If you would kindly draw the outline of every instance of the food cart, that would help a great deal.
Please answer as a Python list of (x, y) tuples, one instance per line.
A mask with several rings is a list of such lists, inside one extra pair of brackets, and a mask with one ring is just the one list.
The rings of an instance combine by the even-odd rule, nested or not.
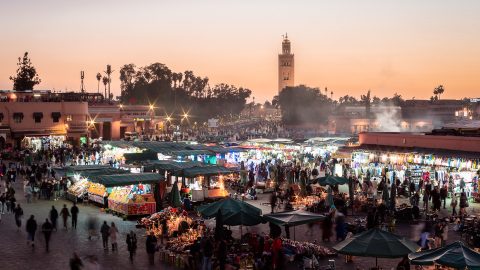
[(88, 195), (90, 200), (106, 207), (111, 211), (125, 216), (146, 215), (155, 213), (156, 209), (156, 202), (154, 194), (155, 186), (164, 179), (160, 174), (152, 173), (142, 173), (136, 174), (126, 173), (128, 174), (102, 175), (93, 176), (89, 178), (91, 182)]

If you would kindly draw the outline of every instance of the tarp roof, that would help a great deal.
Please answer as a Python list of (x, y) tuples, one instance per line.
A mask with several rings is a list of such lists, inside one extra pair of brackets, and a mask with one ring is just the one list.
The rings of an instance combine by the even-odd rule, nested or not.
[(95, 176), (102, 175), (106, 175), (125, 174), (129, 174), (130, 172), (126, 170), (111, 168), (105, 168), (103, 169), (97, 170), (93, 170), (79, 171), (78, 174), (84, 177), (89, 178)]
[(199, 166), (188, 168), (182, 169), (182, 170), (175, 173), (174, 174), (178, 176), (191, 177), (202, 176), (221, 175), (230, 174), (236, 171), (222, 166), (212, 165), (209, 166)]
[(196, 167), (204, 166), (204, 164), (200, 162), (179, 162), (168, 160), (153, 160), (144, 164), (144, 169), (147, 170), (151, 170), (156, 169), (160, 170), (173, 171), (179, 171), (186, 168)]
[(102, 141), (101, 144), (105, 145), (109, 145), (113, 147), (122, 148), (129, 148), (134, 147), (133, 142), (131, 141)]
[(170, 152), (173, 151), (185, 150), (187, 146), (188, 145), (184, 143), (170, 142), (157, 142), (144, 141), (140, 142), (134, 142), (133, 145), (137, 147), (150, 150), (158, 153), (162, 153), (165, 154)]
[(134, 174), (130, 173), (128, 174), (102, 175), (98, 175), (89, 177), (89, 181), (101, 184), (107, 187), (123, 186), (141, 183), (147, 184), (148, 183), (155, 183), (165, 179), (162, 175), (154, 173), (148, 173)]
[(145, 150), (145, 151), (138, 153), (126, 153), (124, 154), (125, 162), (127, 163), (131, 163), (144, 161), (153, 160), (158, 160), (158, 154), (155, 152), (149, 150)]
[(76, 173), (84, 171), (89, 171), (100, 170), (110, 168), (112, 168), (108, 165), (76, 165), (78, 166), (58, 167), (54, 167), (53, 169), (57, 175), (61, 177), (66, 176), (72, 176)]
[(200, 155), (214, 155), (214, 153), (208, 150), (176, 150), (178, 151), (173, 151), (169, 152), (170, 155), (175, 156), (183, 156)]

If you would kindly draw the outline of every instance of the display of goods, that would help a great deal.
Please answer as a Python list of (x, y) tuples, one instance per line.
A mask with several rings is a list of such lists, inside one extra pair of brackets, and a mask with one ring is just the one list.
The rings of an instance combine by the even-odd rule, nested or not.
[[(153, 214), (147, 218), (142, 218), (139, 223), (146, 227), (148, 231), (153, 231), (156, 236), (161, 236), (162, 232), (161, 231), (161, 222), (163, 219), (167, 219), (167, 223), (168, 231), (171, 234), (178, 229), (181, 223), (186, 223), (189, 227), (193, 223), (192, 219), (188, 217), (188, 213), (184, 211), (177, 211), (177, 209), (170, 207), (162, 211)], [(190, 236), (194, 235), (197, 236), (196, 232), (190, 231)], [(188, 234), (184, 236), (188, 238)]]
[(156, 212), (156, 203), (154, 202), (143, 203), (139, 204), (135, 203), (132, 204), (128, 203), (124, 203), (116, 201), (109, 199), (108, 202), (109, 209), (110, 209), (118, 213), (119, 213), (131, 216), (136, 215), (148, 215)]
[(89, 186), (89, 182), (85, 179), (81, 179), (69, 187), (68, 191), (69, 193), (74, 195), (77, 197), (79, 197), (86, 193), (87, 190)]
[(322, 246), (318, 245), (314, 243), (304, 242), (295, 241), (290, 239), (283, 239), (282, 237), (282, 240), (284, 248), (291, 250), (296, 254), (307, 255), (314, 255), (318, 257), (323, 257), (332, 256), (336, 254), (335, 250)]
[(114, 187), (111, 192), (109, 196), (109, 200), (113, 200), (119, 202), (127, 203), (131, 204), (135, 203), (154, 202), (154, 199), (151, 193), (150, 194), (151, 190), (149, 185), (130, 185), (132, 186), (118, 187)]
[(97, 183), (90, 183), (89, 187), (88, 188), (88, 193), (97, 195), (105, 197), (106, 196), (107, 196), (106, 188), (102, 185)]

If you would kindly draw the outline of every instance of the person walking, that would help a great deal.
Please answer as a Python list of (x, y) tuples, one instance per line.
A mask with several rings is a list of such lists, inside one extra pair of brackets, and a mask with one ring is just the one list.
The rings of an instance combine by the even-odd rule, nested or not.
[(137, 241), (136, 234), (131, 230), (129, 234), (127, 234), (126, 242), (128, 251), (130, 256), (129, 257), (131, 262), (133, 263), (133, 258), (136, 252), (137, 246)]
[(114, 222), (112, 222), (109, 230), (109, 234), (112, 246), (112, 251), (118, 251), (117, 237), (118, 231), (117, 227), (116, 227)]
[(46, 247), (46, 251), (49, 252), (49, 245), (51, 234), (53, 230), (53, 225), (47, 218), (44, 223), (42, 225), (42, 231), (44, 235)]
[(6, 197), (5, 193), (2, 193), (0, 196), (0, 214), (5, 214), (6, 204)]
[(157, 245), (157, 239), (152, 231), (146, 238), (146, 250), (147, 252), (150, 265), (154, 265), (154, 255), (156, 251)]
[(101, 227), (100, 232), (102, 237), (102, 241), (104, 249), (104, 250), (108, 250), (108, 239), (110, 231), (110, 227), (108, 225), (106, 221), (104, 221), (103, 225)]
[(55, 231), (57, 231), (57, 223), (58, 215), (59, 215), (57, 210), (56, 210), (55, 206), (52, 206), (52, 210), (51, 208), (50, 213), (49, 215), (52, 226)]
[(274, 212), (277, 202), (277, 195), (275, 191), (274, 191), (271, 196), (270, 199), (271, 209), (271, 213), (275, 213)]
[(26, 224), (26, 230), (28, 234), (27, 239), (27, 245), (30, 245), (31, 243), (32, 249), (34, 246), (35, 235), (37, 228), (37, 223), (34, 218), (34, 215), (31, 215)]
[(72, 219), (72, 228), (76, 229), (78, 217), (79, 210), (75, 202), (74, 203), (70, 210), (71, 215)]
[(446, 200), (448, 196), (448, 190), (446, 185), (443, 185), (441, 189), (440, 190), (440, 196), (441, 200), (443, 203), (443, 209), (446, 209)]
[(203, 255), (202, 270), (212, 270), (212, 258), (214, 249), (213, 242), (212, 244), (213, 240), (209, 237), (208, 237), (204, 239), (202, 247), (203, 253), (202, 251)]
[(70, 269), (73, 270), (80, 270), (83, 266), (83, 264), (81, 260), (77, 254), (74, 251), (73, 256), (70, 260)]
[(460, 195), (460, 215), (462, 216), (466, 215), (466, 208), (469, 206), (467, 197), (465, 191), (464, 193), (463, 189)]
[(220, 241), (217, 248), (217, 257), (219, 265), (219, 270), (224, 270), (226, 269), (227, 251), (227, 245), (224, 239), (220, 239)]
[(67, 222), (68, 218), (70, 215), (70, 213), (66, 205), (64, 203), (64, 205), (60, 213), (61, 218), (62, 216), (63, 221), (63, 225), (65, 230), (68, 230)]
[(13, 212), (14, 212), (15, 221), (17, 226), (17, 231), (20, 231), (21, 225), (22, 224), (23, 210), (20, 205), (18, 203)]
[(163, 246), (164, 242), (164, 238), (167, 242), (168, 240), (168, 231), (167, 218), (163, 218), (161, 221), (161, 233), (162, 231), (161, 238), (161, 243)]
[(450, 205), (452, 208), (452, 216), (456, 216), (457, 214), (456, 208), (458, 203), (457, 197), (454, 192), (452, 192), (451, 196), (451, 198), (452, 196)]

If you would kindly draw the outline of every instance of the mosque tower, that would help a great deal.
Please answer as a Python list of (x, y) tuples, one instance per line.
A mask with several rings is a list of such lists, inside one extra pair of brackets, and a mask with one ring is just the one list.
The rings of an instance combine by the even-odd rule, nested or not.
[(288, 86), (293, 87), (294, 85), (294, 54), (291, 53), (291, 44), (288, 38), (287, 34), (283, 35), (282, 48), (282, 53), (278, 55), (278, 92), (280, 93), (281, 90)]

